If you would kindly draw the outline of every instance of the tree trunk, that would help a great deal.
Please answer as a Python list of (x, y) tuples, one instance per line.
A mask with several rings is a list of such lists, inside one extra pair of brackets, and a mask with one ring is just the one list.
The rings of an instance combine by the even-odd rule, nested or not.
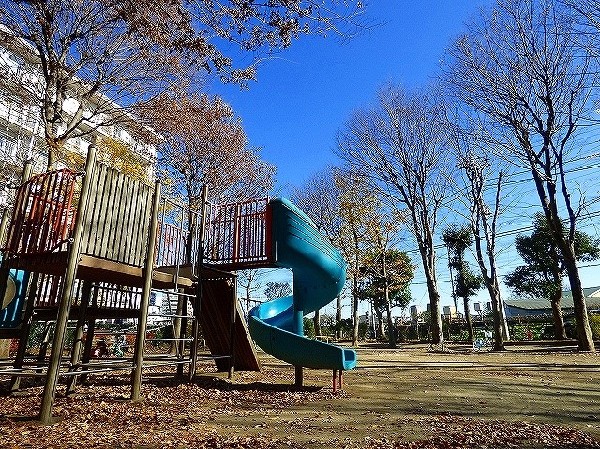
[(558, 292), (555, 292), (551, 301), (552, 312), (553, 318), (555, 338), (558, 340), (564, 340), (567, 338), (566, 334), (561, 306), (561, 299), (562, 293), (559, 289)]
[(465, 317), (468, 333), (468, 339), (469, 343), (473, 343), (474, 338), (472, 322), (469, 305), (469, 300), (468, 296), (463, 298), (464, 310)]
[(587, 310), (586, 304), (574, 255), (574, 251), (569, 254), (563, 254), (564, 263), (568, 276), (570, 284), (575, 312), (578, 346), (579, 351), (595, 351)]
[(430, 317), (431, 339), (431, 344), (441, 344), (443, 341), (443, 333), (442, 320), (440, 306), (440, 296), (437, 290), (434, 279), (428, 278), (427, 281), (430, 305)]
[(502, 337), (504, 342), (510, 341), (510, 335), (504, 307), (503, 302), (500, 296), (500, 293), (498, 293), (499, 315)]
[(375, 335), (376, 340), (380, 341), (383, 340), (384, 336), (384, 332), (383, 315), (382, 311), (378, 309), (377, 308), (375, 313), (376, 317), (377, 326), (376, 330)]
[(385, 251), (385, 247), (382, 243), (381, 238), (379, 238), (379, 244), (381, 248), (382, 252), (381, 259), (382, 271), (384, 282), (384, 301), (386, 310), (388, 338), (388, 343), (390, 348), (396, 348), (396, 336), (395, 327), (392, 319), (390, 302), (389, 287), (389, 283), (387, 273), (387, 264)]
[(358, 325), (359, 317), (358, 310), (359, 296), (358, 279), (358, 275), (355, 273), (353, 277), (353, 286), (352, 290), (353, 292), (352, 317), (353, 323), (352, 346), (358, 346)]
[(318, 309), (314, 312), (314, 316), (313, 319), (315, 335), (323, 335), (321, 334), (320, 317), (320, 309)]
[(440, 303), (440, 296), (437, 287), (435, 276), (435, 256), (432, 251), (432, 256), (427, 254), (427, 250), (424, 246), (420, 245), (420, 252), (423, 264), (425, 274), (428, 293), (430, 309), (430, 320), (431, 342), (433, 344), (440, 344), (444, 341), (443, 334), (443, 330)]
[(505, 349), (504, 345), (504, 341), (502, 329), (502, 318), (500, 312), (500, 306), (501, 308), (499, 290), (496, 284), (488, 281), (486, 283), (492, 304), (493, 318), (494, 342), (494, 351), (501, 351)]
[(396, 348), (396, 335), (395, 328), (392, 317), (391, 313), (391, 309), (389, 303), (386, 303), (386, 309), (387, 327), (388, 339), (389, 347), (392, 348)]

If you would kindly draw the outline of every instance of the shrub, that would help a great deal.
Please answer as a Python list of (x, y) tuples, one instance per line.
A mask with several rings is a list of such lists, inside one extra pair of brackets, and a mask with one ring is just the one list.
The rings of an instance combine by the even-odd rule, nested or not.
[(596, 340), (600, 339), (600, 314), (590, 314), (589, 316), (589, 320), (593, 339)]

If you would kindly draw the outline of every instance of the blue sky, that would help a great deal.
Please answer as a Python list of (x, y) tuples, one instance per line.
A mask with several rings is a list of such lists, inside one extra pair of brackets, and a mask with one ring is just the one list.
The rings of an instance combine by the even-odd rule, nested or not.
[[(365, 106), (374, 100), (378, 88), (386, 82), (399, 83), (409, 88), (425, 86), (432, 81), (438, 72), (439, 63), (445, 49), (456, 36), (464, 30), (464, 23), (482, 7), (489, 4), (489, 0), (423, 0), (419, 1), (393, 0), (373, 0), (367, 7), (368, 19), (382, 24), (345, 43), (333, 36), (304, 36), (286, 50), (259, 65), (257, 82), (251, 83), (248, 90), (240, 90), (238, 86), (213, 83), (212, 89), (230, 103), (242, 120), (250, 145), (262, 148), (262, 158), (277, 166), (278, 194), (289, 195), (293, 188), (300, 186), (315, 173), (336, 161), (333, 151), (336, 134), (354, 110)], [(423, 310), (427, 302), (426, 289), (418, 272), (412, 290), (417, 303)], [(269, 274), (281, 280), (289, 280), (289, 272), (281, 270)], [(445, 291), (447, 286), (442, 282), (440, 286)], [(349, 315), (349, 309), (344, 311), (344, 315)]]
[(251, 83), (248, 90), (242, 91), (236, 86), (213, 85), (213, 91), (224, 97), (241, 117), (251, 145), (262, 148), (262, 157), (277, 166), (279, 194), (289, 194), (289, 189), (300, 185), (313, 174), (336, 160), (333, 151), (336, 133), (353, 111), (372, 102), (379, 86), (390, 81), (409, 87), (425, 86), (436, 74), (439, 61), (451, 39), (463, 30), (463, 22), (476, 13), (480, 6), (490, 2), (483, 0), (437, 1), (373, 0), (367, 7), (368, 19), (382, 24), (344, 44), (334, 36), (303, 36), (288, 49), (258, 65), (258, 82)]
[[(464, 23), (477, 14), (479, 9), (490, 4), (492, 0), (429, 0), (413, 1), (374, 0), (367, 6), (368, 18), (383, 24), (343, 44), (334, 37), (308, 36), (294, 42), (291, 48), (264, 62), (258, 67), (258, 81), (242, 92), (239, 87), (213, 84), (213, 91), (226, 99), (241, 118), (251, 146), (262, 147), (262, 158), (278, 167), (278, 195), (287, 195), (318, 171), (336, 161), (333, 151), (336, 134), (355, 109), (366, 106), (375, 99), (376, 90), (386, 82), (399, 83), (409, 88), (425, 86), (435, 78), (445, 49), (456, 36), (465, 30)], [(519, 229), (530, 224), (537, 203), (528, 186), (518, 196), (531, 199), (532, 203), (518, 208), (503, 230)], [(513, 248), (514, 233), (500, 241), (499, 264), (504, 274), (521, 263)], [(451, 291), (449, 274), (444, 262), (446, 255), (445, 250), (438, 250), (438, 280), (443, 305), (451, 305)], [(423, 311), (428, 301), (423, 272), (419, 269), (411, 287), (414, 301)], [(593, 265), (581, 271), (585, 287), (600, 285), (596, 275), (597, 267)], [(478, 297), (481, 302), (489, 301), (485, 290)], [(284, 271), (272, 274), (282, 279), (289, 279)], [(410, 253), (416, 266), (421, 266), (416, 253)], [(597, 235), (596, 228), (583, 230)], [(414, 249), (417, 245), (409, 244), (405, 249)], [(505, 289), (503, 298), (508, 298), (510, 293)], [(333, 313), (333, 305), (329, 305), (328, 313)], [(349, 309), (343, 313), (349, 316)]]

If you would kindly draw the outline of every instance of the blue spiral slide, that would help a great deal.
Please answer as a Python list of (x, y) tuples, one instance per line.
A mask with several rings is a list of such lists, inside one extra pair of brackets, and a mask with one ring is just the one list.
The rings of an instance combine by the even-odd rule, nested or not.
[(251, 337), (265, 352), (292, 365), (317, 369), (349, 370), (355, 367), (357, 362), (355, 351), (304, 337), (303, 326), (303, 316), (319, 309), (332, 301), (342, 290), (346, 275), (346, 265), (339, 251), (333, 247), (317, 229), (308, 216), (286, 199), (274, 199), (268, 203), (267, 215), (271, 221), (271, 242), (276, 266), (292, 269), (293, 283), (292, 296), (283, 297), (258, 305), (249, 311), (249, 329)]

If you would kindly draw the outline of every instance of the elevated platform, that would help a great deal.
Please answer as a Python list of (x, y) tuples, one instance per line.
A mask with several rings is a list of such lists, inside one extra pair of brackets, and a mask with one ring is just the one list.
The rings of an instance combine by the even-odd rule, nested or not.
[[(141, 288), (143, 284), (143, 268), (88, 255), (81, 255), (76, 275), (78, 279), (94, 282), (102, 282)], [(66, 251), (42, 254), (27, 254), (6, 258), (5, 267), (16, 269), (59, 276), (66, 271), (68, 253)], [(193, 280), (181, 274), (176, 280), (174, 271), (169, 267), (158, 268), (153, 271), (152, 287), (165, 289), (174, 288), (176, 284), (184, 288), (193, 286)]]

